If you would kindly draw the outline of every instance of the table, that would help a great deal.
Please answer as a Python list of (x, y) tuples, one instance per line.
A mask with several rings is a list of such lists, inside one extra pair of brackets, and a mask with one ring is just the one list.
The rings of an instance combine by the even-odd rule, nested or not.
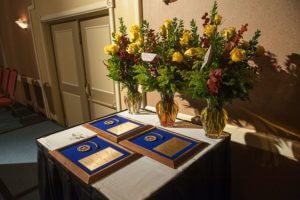
[[(195, 128), (165, 128), (177, 133), (206, 142), (209, 144), (205, 149), (191, 157), (188, 161), (176, 169), (171, 168), (156, 161), (148, 157), (144, 156), (126, 166), (90, 185), (84, 183), (49, 155), (48, 151), (57, 149), (95, 135), (96, 133), (79, 125), (74, 127), (37, 139), (38, 153), (38, 175), (40, 198), (42, 200), (67, 200), (110, 199), (117, 200), (162, 199), (230, 199), (230, 135), (222, 139), (211, 139), (206, 137), (203, 129)], [(127, 117), (149, 124), (156, 126), (161, 127), (156, 114), (144, 110), (142, 114), (136, 115), (130, 115), (126, 110), (117, 114)], [(175, 123), (182, 122), (178, 118)]]

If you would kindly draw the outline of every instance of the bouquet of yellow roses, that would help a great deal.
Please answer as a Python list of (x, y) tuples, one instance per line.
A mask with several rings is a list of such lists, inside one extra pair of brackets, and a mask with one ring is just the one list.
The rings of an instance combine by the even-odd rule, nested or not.
[(157, 90), (161, 95), (161, 100), (156, 106), (160, 119), (164, 118), (166, 120), (161, 121), (161, 125), (168, 126), (173, 124), (179, 108), (173, 100), (175, 92), (182, 91), (187, 85), (185, 78), (186, 74), (190, 74), (194, 58), (200, 59), (204, 54), (201, 48), (196, 48), (200, 43), (196, 25), (191, 23), (192, 31), (184, 29), (183, 21), (176, 18), (172, 20), (166, 20), (157, 33), (153, 30), (149, 29), (149, 24), (145, 20), (142, 24), (141, 29), (144, 36), (144, 44), (143, 48), (145, 53), (152, 53), (152, 55), (156, 55), (153, 60), (147, 61), (149, 62), (142, 61), (135, 66), (137, 75), (135, 77), (144, 88), (146, 92)]
[(187, 90), (195, 98), (207, 99), (208, 107), (204, 109), (201, 115), (202, 121), (207, 122), (206, 127), (210, 127), (216, 135), (221, 133), (227, 121), (227, 114), (223, 107), (224, 104), (231, 103), (233, 99), (238, 98), (242, 100), (246, 100), (249, 99), (249, 90), (253, 88), (258, 78), (260, 67), (250, 65), (248, 61), (255, 56), (264, 53), (264, 48), (257, 45), (260, 34), (260, 30), (257, 30), (251, 40), (248, 41), (242, 40), (243, 34), (247, 29), (248, 24), (243, 25), (240, 30), (236, 31), (236, 28), (231, 27), (222, 31), (218, 30), (222, 20), (222, 16), (217, 13), (217, 5), (215, 1), (209, 17), (207, 12), (202, 17), (203, 21), (204, 33), (202, 37), (200, 37), (201, 43), (200, 47), (206, 52), (206, 61), (195, 61), (193, 66), (194, 70), (189, 78), (190, 82)]
[(130, 30), (130, 39), (126, 32), (126, 27), (121, 17), (120, 20), (120, 34), (116, 33), (112, 33), (113, 39), (113, 44), (109, 45), (104, 48), (104, 52), (110, 56), (110, 58), (104, 62), (108, 70), (108, 77), (115, 81), (119, 82), (123, 84), (123, 88), (127, 88), (127, 96), (124, 100), (130, 113), (137, 113), (140, 107), (142, 97), (138, 90), (138, 84), (136, 79), (133, 78), (138, 74), (135, 71), (134, 66), (139, 57), (142, 51), (143, 41), (139, 36), (139, 25), (133, 25)]

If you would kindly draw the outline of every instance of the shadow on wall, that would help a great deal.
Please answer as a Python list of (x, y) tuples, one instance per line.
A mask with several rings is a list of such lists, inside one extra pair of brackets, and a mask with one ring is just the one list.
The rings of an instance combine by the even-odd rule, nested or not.
[[(264, 149), (268, 149), (274, 153), (278, 153), (277, 147), (283, 140), (279, 138), (287, 138), (300, 141), (300, 127), (299, 118), (300, 108), (299, 104), (300, 100), (300, 55), (293, 53), (287, 56), (284, 66), (277, 65), (277, 60), (276, 56), (268, 51), (265, 56), (259, 57), (254, 60), (255, 64), (262, 68), (260, 80), (256, 86), (250, 93), (250, 102), (246, 101), (234, 100), (232, 104), (225, 106), (229, 114), (229, 123), (237, 125), (241, 127), (251, 128), (255, 129), (258, 134), (271, 135), (280, 137), (275, 137), (271, 140), (267, 140), (267, 143), (261, 143)], [(195, 108), (195, 112), (198, 116), (206, 104), (204, 101), (194, 100), (191, 97), (180, 94), (179, 97), (187, 101), (189, 104), (183, 106)], [(297, 159), (296, 153), (295, 149), (300, 149), (295, 147), (296, 144), (293, 144), (294, 155)], [(250, 142), (249, 134), (246, 134), (245, 141)]]
[(226, 106), (230, 116), (230, 122), (242, 126), (253, 126), (257, 132), (266, 132), (292, 139), (300, 139), (300, 127), (299, 120), (297, 116), (300, 111), (300, 107), (298, 104), (300, 101), (300, 90), (299, 86), (300, 80), (298, 77), (300, 76), (300, 54), (292, 54), (288, 56), (284, 66), (273, 65), (277, 62), (276, 56), (269, 52), (265, 56), (256, 58), (254, 61), (258, 66), (262, 67), (261, 78), (255, 89), (250, 92), (250, 102), (246, 102), (235, 100), (232, 105)]

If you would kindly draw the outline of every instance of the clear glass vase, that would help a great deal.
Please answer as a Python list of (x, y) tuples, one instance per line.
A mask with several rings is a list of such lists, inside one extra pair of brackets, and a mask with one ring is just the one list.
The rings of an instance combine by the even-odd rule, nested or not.
[(201, 115), (201, 121), (207, 137), (212, 138), (219, 138), (222, 134), (226, 124), (227, 124), (228, 116), (227, 111), (223, 108), (223, 104), (222, 103), (218, 103), (218, 105), (214, 104), (208, 98), (207, 102), (207, 106), (202, 110)]
[(167, 94), (169, 93), (161, 93), (161, 99), (156, 105), (156, 111), (159, 118), (160, 122), (162, 126), (170, 126), (174, 125), (178, 112), (179, 111), (177, 103), (174, 100), (174, 95), (173, 93)]
[(127, 94), (124, 98), (124, 102), (129, 113), (132, 114), (138, 114), (141, 107), (142, 99), (142, 95), (138, 90), (138, 85), (135, 85), (127, 89)]

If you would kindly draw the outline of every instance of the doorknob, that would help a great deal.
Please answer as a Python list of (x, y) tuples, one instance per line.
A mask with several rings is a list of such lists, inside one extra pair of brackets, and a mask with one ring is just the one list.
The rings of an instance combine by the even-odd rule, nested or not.
[(87, 82), (86, 84), (85, 91), (88, 98), (92, 97), (91, 96), (89, 83)]

